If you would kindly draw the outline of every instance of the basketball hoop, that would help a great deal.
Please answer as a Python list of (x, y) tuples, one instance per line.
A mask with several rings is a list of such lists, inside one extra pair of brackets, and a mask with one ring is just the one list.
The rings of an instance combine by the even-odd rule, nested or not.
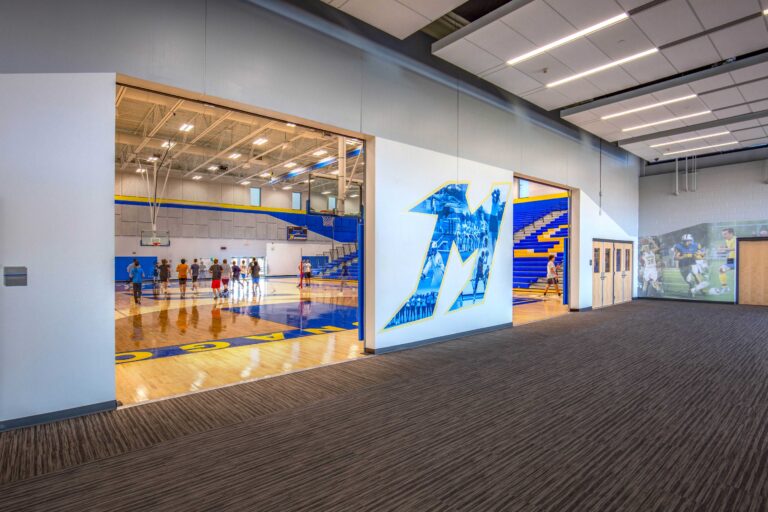
[(154, 246), (159, 246), (162, 244), (162, 240), (159, 238), (153, 237), (151, 240), (151, 245)]
[(322, 223), (324, 227), (332, 227), (334, 224), (334, 217), (332, 216), (322, 216)]

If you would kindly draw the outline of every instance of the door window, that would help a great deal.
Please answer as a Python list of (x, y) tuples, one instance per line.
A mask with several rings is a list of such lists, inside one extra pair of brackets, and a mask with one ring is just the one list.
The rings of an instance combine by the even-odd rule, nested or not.
[(621, 253), (621, 249), (616, 249), (616, 272), (621, 272), (621, 266), (622, 262)]
[(604, 271), (607, 273), (611, 272), (611, 262), (610, 264), (612, 249), (606, 248), (604, 252), (605, 252), (605, 254)]
[(630, 272), (631, 268), (631, 250), (626, 248), (625, 253), (625, 270)]
[(600, 271), (600, 249), (598, 248), (594, 248), (593, 265), (593, 272), (595, 273), (599, 273)]

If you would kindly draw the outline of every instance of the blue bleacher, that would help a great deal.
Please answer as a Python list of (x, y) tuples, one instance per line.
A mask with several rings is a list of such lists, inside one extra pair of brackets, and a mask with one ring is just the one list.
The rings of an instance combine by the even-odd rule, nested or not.
[(314, 273), (317, 277), (329, 279), (341, 279), (342, 265), (345, 261), (348, 264), (349, 280), (357, 280), (359, 275), (359, 265), (358, 252), (354, 251), (346, 255), (328, 262), (317, 269)]
[[(531, 250), (535, 253), (541, 253), (541, 257), (516, 257), (513, 261), (513, 288), (529, 288), (541, 278), (545, 278), (549, 252), (558, 242), (553, 241), (549, 242), (542, 242), (538, 240), (539, 236), (549, 230), (568, 223), (568, 199), (564, 197), (539, 201), (534, 201), (514, 204), (514, 231), (518, 232), (554, 211), (566, 210), (567, 211), (536, 230), (514, 244), (514, 249), (526, 249)], [(564, 227), (554, 232), (552, 237), (563, 238), (568, 238), (568, 228)], [(563, 262), (564, 256), (562, 252), (557, 252), (555, 256), (555, 263), (560, 266)]]

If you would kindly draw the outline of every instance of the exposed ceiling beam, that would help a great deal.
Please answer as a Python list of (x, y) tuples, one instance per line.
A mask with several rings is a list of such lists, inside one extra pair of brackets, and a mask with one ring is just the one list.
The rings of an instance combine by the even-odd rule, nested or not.
[(717, 65), (701, 70), (689, 73), (669, 79), (656, 82), (645, 86), (641, 86), (628, 91), (609, 95), (601, 98), (595, 99), (579, 105), (565, 109), (560, 111), (560, 117), (566, 117), (591, 110), (597, 108), (671, 88), (676, 86), (688, 84), (706, 78), (722, 74), (763, 63), (768, 61), (768, 48), (755, 55), (735, 60), (727, 60)]
[(214, 181), (242, 167), (246, 164), (258, 163), (259, 159), (277, 150), (282, 148), (286, 145), (292, 143), (304, 136), (300, 134), (289, 140), (279, 144), (274, 147), (256, 155), (250, 158), (244, 162), (228, 169), (227, 171), (212, 178), (211, 181)]
[(665, 137), (688, 133), (709, 128), (718, 127), (730, 124), (768, 117), (768, 110), (760, 110), (762, 111), (748, 113), (730, 117), (682, 127), (635, 137), (618, 141), (619, 146), (625, 146), (636, 143), (659, 139)]
[(172, 156), (172, 158), (177, 158), (182, 154), (189, 151), (195, 144), (225, 121), (232, 115), (232, 111), (228, 111), (218, 118), (207, 127), (199, 133), (191, 140), (183, 144)]
[(270, 128), (273, 123), (271, 121), (259, 128), (217, 153), (214, 157), (210, 158), (189, 171), (185, 176), (186, 177), (198, 171), (202, 168), (212, 163), (213, 161), (221, 158), (234, 149), (260, 134)]
[(241, 181), (249, 180), (256, 177), (257, 175), (265, 173), (280, 167), (291, 161), (310, 155), (312, 153), (330, 146), (331, 142), (311, 148), (303, 153), (296, 155), (289, 159), (278, 163), (274, 165), (264, 169), (260, 170), (259, 172), (242, 179)]
[(134, 160), (137, 156), (163, 126), (171, 119), (178, 108), (183, 104), (184, 100), (178, 99), (148, 133), (146, 133), (144, 139), (131, 153), (123, 164), (123, 168), (129, 163)]

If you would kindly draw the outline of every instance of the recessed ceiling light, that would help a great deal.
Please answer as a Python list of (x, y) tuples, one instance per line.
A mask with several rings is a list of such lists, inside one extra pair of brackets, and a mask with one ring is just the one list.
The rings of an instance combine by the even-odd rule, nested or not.
[(183, 123), (179, 129), (179, 130), (183, 132), (190, 132), (194, 127), (194, 125), (186, 123), (184, 125)]
[(220, 167), (213, 165), (206, 168), (210, 171), (218, 171)]
[(245, 186), (250, 185), (251, 182), (249, 181), (244, 181), (240, 183), (241, 185)]
[(149, 156), (151, 157), (147, 158), (147, 161), (152, 162), (154, 162), (160, 159), (156, 156)]
[(726, 146), (737, 144), (740, 142), (736, 141), (733, 141), (731, 142), (711, 145), (688, 149), (670, 152), (663, 153), (665, 156), (698, 151), (706, 149), (721, 147)]
[(763, 11), (763, 15), (764, 15), (768, 16), (768, 9), (766, 9)]
[(260, 177), (266, 178), (271, 176), (272, 175), (268, 172), (265, 172), (260, 174)]
[(332, 192), (328, 191), (325, 191), (320, 194), (327, 195), (331, 193)]
[(259, 138), (253, 141), (253, 143), (254, 145), (261, 146), (267, 143), (268, 141), (268, 139), (264, 138)]
[(282, 190), (289, 190), (293, 188), (292, 186), (288, 185), (283, 187), (282, 186)]
[(171, 148), (175, 146), (176, 144), (175, 142), (165, 141), (161, 146), (161, 147), (166, 148)]
[(193, 175), (192, 180), (198, 181), (202, 179), (202, 176), (198, 176), (200, 175), (196, 176), (194, 176)]
[(284, 167), (288, 168), (292, 168), (296, 166), (297, 164), (294, 162), (289, 162), (285, 164)]
[(321, 156), (327, 154), (327, 151), (325, 150), (318, 150), (311, 154), (314, 156)]
[(612, 62), (583, 72), (578, 73), (557, 81), (549, 83), (545, 86), (549, 88), (554, 87), (606, 70), (635, 60), (659, 52), (658, 48), (652, 48), (641, 52)]
[(654, 148), (676, 144), (682, 143), (714, 137), (719, 136), (726, 135), (730, 133), (729, 131), (724, 131), (711, 134), (694, 137), (679, 140), (668, 142), (661, 143), (649, 146), (650, 148)]
[(644, 124), (622, 129), (622, 132), (627, 132), (645, 128), (673, 122), (703, 115), (710, 114), (712, 110), (703, 111), (691, 114), (669, 118), (654, 122)]
[(239, 153), (233, 153), (229, 155), (229, 158), (234, 160), (240, 158), (242, 155)]
[(287, 124), (286, 122), (286, 126), (289, 127), (296, 127), (296, 124), (288, 122)]
[(626, 13), (621, 14), (613, 17), (557, 40), (535, 49), (531, 51), (507, 61), (507, 65), (514, 65), (529, 59), (570, 42), (581, 37), (585, 36), (622, 21), (630, 16)]
[(140, 167), (136, 169), (136, 173), (143, 173), (147, 171), (145, 169)]
[(359, 197), (359, 194), (353, 194), (348, 197), (353, 198)]
[(697, 97), (697, 93), (685, 96), (651, 104), (616, 113), (604, 116), (601, 117), (601, 120), (605, 120), (614, 118), (662, 106), (671, 104), (690, 99)]

